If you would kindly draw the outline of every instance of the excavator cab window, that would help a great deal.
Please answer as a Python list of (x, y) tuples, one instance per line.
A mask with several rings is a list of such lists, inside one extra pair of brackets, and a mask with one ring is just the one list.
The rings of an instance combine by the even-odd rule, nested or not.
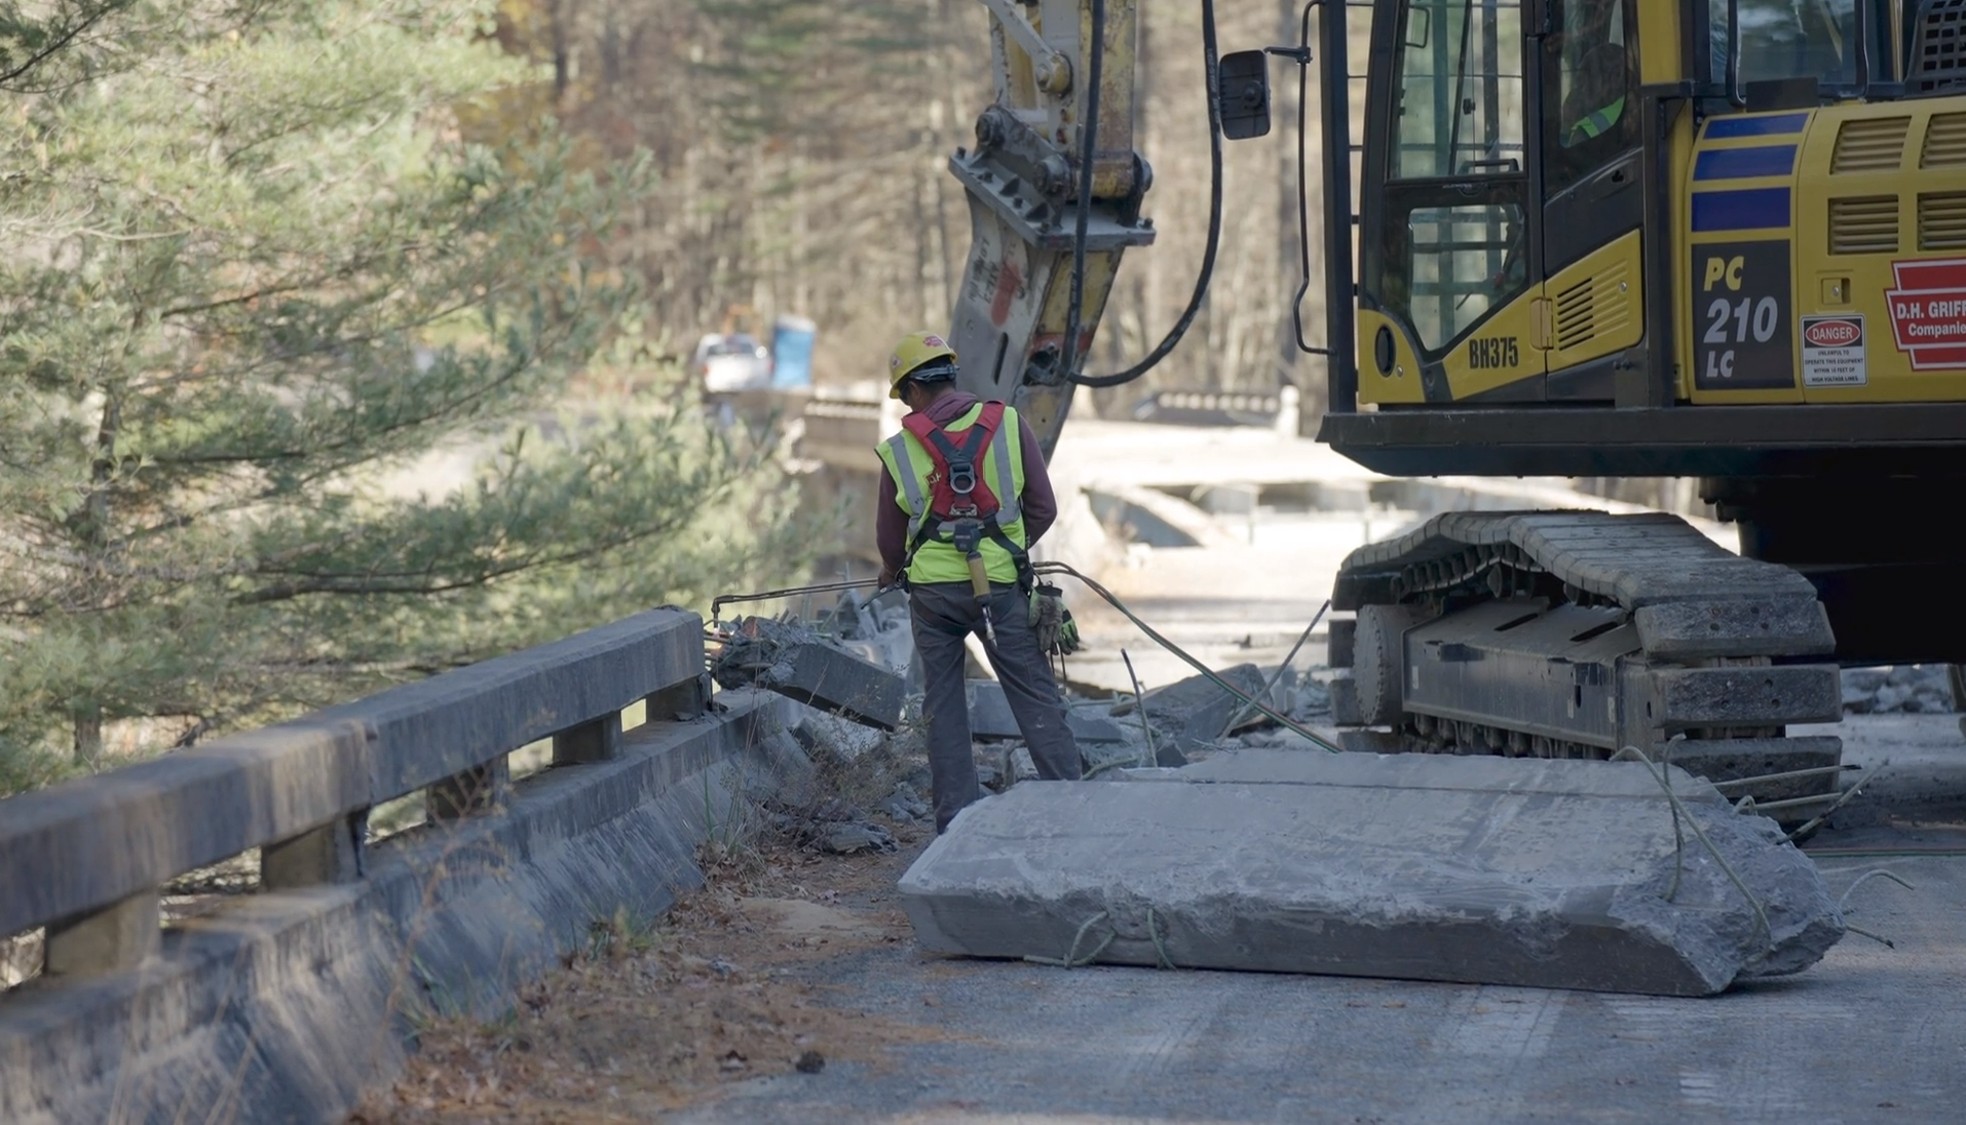
[(1553, 5), (1554, 31), (1545, 39), (1544, 104), (1548, 182), (1545, 190), (1552, 194), (1562, 191), (1594, 169), (1639, 145), (1633, 34), (1627, 10), (1635, 0), (1560, 0)]
[(1445, 352), (1496, 309), (1529, 286), (1522, 247), (1527, 213), (1523, 37), (1521, 4), (1499, 0), (1417, 0), (1401, 7), (1391, 144), (1386, 150), (1384, 220), (1378, 225), (1382, 242), (1364, 279), (1371, 298), (1389, 314), (1411, 326), (1423, 350), (1433, 356)]
[[(1733, 40), (1730, 28), (1730, 8), (1739, 13), (1739, 80), (1740, 85), (1814, 77), (1828, 90), (1854, 92), (1860, 76), (1857, 0), (1707, 0), (1708, 70), (1712, 83), (1724, 89), (1728, 79), (1728, 61)], [(1866, 17), (1872, 43), (1864, 76), (1873, 82), (1892, 79), (1897, 52), (1892, 48), (1893, 0), (1861, 0), (1869, 8)]]

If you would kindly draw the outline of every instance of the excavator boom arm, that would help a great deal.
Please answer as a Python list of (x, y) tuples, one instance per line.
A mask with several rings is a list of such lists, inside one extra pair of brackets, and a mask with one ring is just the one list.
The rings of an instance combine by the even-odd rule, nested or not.
[[(950, 339), (960, 358), (962, 389), (1017, 406), (1049, 456), (1067, 416), (1074, 374), (1089, 352), (1125, 249), (1153, 242), (1153, 225), (1139, 213), (1152, 173), (1133, 147), (1135, 108), (1134, 71), (1137, 0), (981, 0), (989, 10), (996, 98), (976, 122), (976, 148), (957, 150), (949, 166), (967, 192), (971, 224), (970, 254), (957, 288)], [(1075, 348), (1065, 346), (1073, 317), (1074, 261), (1082, 225), (1084, 245)], [(1091, 159), (1084, 152), (1085, 122), (1096, 121)]]

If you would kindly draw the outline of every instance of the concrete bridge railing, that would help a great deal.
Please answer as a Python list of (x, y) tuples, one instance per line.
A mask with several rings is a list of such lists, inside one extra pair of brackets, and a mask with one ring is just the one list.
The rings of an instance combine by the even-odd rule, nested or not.
[[(782, 742), (781, 701), (748, 693), (711, 694), (699, 616), (665, 608), (260, 730), (228, 737), (107, 774), (0, 801), (0, 940), (44, 928), (45, 972), (0, 997), (0, 1121), (340, 1120), (366, 1087), (401, 1065), (403, 1020), (418, 1010), (500, 1011), (511, 986), (541, 971), (619, 909), (651, 916), (700, 880), (695, 847), (742, 816), (742, 797), (798, 763)], [(166, 927), (161, 905), (173, 879), (258, 850), (258, 887)], [(426, 824), (376, 842), (365, 829), (370, 813), (383, 803), (421, 796)], [(513, 751), (550, 738), (551, 766), (515, 783), (509, 763)], [(622, 714), (640, 703), (649, 720), (624, 731)]]

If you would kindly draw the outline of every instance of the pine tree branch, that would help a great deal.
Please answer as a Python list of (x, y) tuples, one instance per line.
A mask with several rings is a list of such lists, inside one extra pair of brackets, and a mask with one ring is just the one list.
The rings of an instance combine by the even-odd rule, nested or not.
[(240, 306), (269, 297), (318, 288), (336, 275), (310, 278), (279, 285), (268, 286), (235, 296), (195, 304), (178, 306), (165, 309), (159, 315), (160, 319), (168, 319), (215, 311), (223, 308)]
[[(153, 463), (159, 466), (186, 467), (233, 464), (256, 464), (305, 460), (377, 443), (378, 439), (455, 417), (466, 408), (482, 401), (529, 371), (538, 358), (536, 349), (510, 359), (507, 372), (497, 378), (475, 385), (472, 393), (445, 401), (432, 410), (396, 419), (343, 440), (326, 440), (302, 447), (241, 453), (222, 453), (191, 455), (162, 454), (153, 456)], [(367, 457), (347, 462), (342, 466), (359, 463)]]
[[(434, 595), (475, 588), (522, 572), (587, 561), (677, 529), (699, 510), (701, 506), (674, 518), (602, 538), (577, 550), (526, 554), (468, 575), (440, 579), (432, 569), (421, 572), (366, 572), (359, 574), (323, 572), (256, 572), (260, 577), (278, 576), (301, 579), (235, 596), (231, 603), (242, 606), (260, 605), (318, 594), (337, 595)], [(727, 490), (727, 486), (706, 491), (705, 501), (713, 500)]]
[(15, 81), (68, 46), (83, 33), (115, 11), (129, 6), (131, 0), (109, 0), (63, 32), (46, 46), (13, 68), (0, 73), (0, 86)]

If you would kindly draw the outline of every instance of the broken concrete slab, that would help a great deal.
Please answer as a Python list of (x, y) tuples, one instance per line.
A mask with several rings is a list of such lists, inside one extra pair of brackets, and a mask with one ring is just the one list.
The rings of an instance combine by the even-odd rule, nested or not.
[(904, 675), (843, 650), (828, 637), (794, 623), (751, 617), (737, 622), (729, 640), (711, 668), (713, 677), (726, 689), (754, 685), (863, 724), (889, 731), (899, 726), (905, 697)]
[(1088, 743), (1079, 746), (1084, 777), (1117, 779), (1153, 761), (1143, 743)]
[[(1188, 770), (1140, 771), (1166, 780), (1108, 785), (1037, 782), (966, 808), (901, 879), (902, 901), (924, 949), (989, 958), (1049, 957), (1144, 965), (1295, 972), (1690, 996), (1715, 995), (1741, 980), (1799, 972), (1817, 961), (1844, 933), (1843, 921), (1816, 868), (1765, 818), (1737, 814), (1704, 782), (1683, 773), (1672, 780), (1691, 816), (1755, 897), (1751, 903), (1691, 831), (1676, 849), (1673, 817), (1642, 764), (1476, 758), (1278, 754), (1226, 755)], [(1297, 779), (1316, 765), (1342, 770), (1344, 785)], [(1198, 770), (1225, 778), (1200, 785), (1173, 782)], [(1414, 768), (1447, 766), (1453, 777)], [(1268, 780), (1225, 780), (1261, 772)]]
[(812, 759), (836, 767), (850, 764), (863, 755), (877, 750), (886, 736), (874, 729), (815, 709), (807, 708), (792, 728), (791, 734)]
[(932, 820), (934, 808), (920, 796), (920, 790), (905, 782), (900, 782), (888, 798), (879, 805), (879, 810), (898, 822)]
[[(971, 680), (965, 683), (972, 737), (978, 739), (1022, 739), (1022, 734), (999, 681)], [(1108, 717), (1088, 712), (1080, 707), (1067, 707), (1067, 723), (1075, 738), (1081, 741), (1113, 742), (1124, 741), (1127, 737), (1118, 724)]]
[[(1245, 701), (1204, 676), (1198, 675), (1145, 693), (1140, 703), (1156, 730), (1156, 747), (1165, 742), (1172, 758), (1178, 756), (1180, 760), (1162, 760), (1162, 765), (1178, 765), (1194, 752), (1225, 736)], [(1219, 671), (1215, 674), (1251, 696), (1260, 698), (1268, 680), (1255, 664), (1243, 664)], [(1114, 707), (1115, 717), (1134, 712), (1132, 703)]]
[(1137, 720), (1120, 721), (1113, 718), (1114, 703), (1113, 699), (1067, 699), (1066, 703), (1068, 711), (1085, 721), (1095, 719), (1110, 723), (1126, 731), (1138, 732), (1139, 727)]
[[(1285, 784), (1376, 789), (1427, 790), (1631, 799), (1664, 805), (1665, 797), (1656, 772), (1642, 763), (1552, 759), (1507, 759), (1488, 756), (1312, 752), (1267, 748), (1249, 748), (1222, 753), (1182, 769), (1143, 774), (1134, 780), (1166, 780), (1202, 784)], [(1708, 782), (1676, 766), (1668, 770), (1667, 779), (1682, 803), (1703, 802), (1729, 804), (1721, 792)]]
[(865, 852), (890, 853), (898, 849), (898, 843), (887, 829), (875, 824), (860, 822), (847, 822), (829, 826), (817, 836), (815, 842), (820, 849), (830, 854), (849, 855)]
[(915, 646), (906, 595), (890, 590), (875, 598), (862, 591), (847, 591), (822, 623), (841, 649), (870, 662), (901, 674), (909, 691), (920, 691), (921, 669)]
[[(1289, 715), (1296, 703), (1299, 676), (1295, 669), (1288, 666), (1272, 666), (1260, 667), (1259, 672), (1266, 690), (1256, 696), (1267, 706), (1278, 713)], [(1274, 725), (1275, 721), (1252, 707), (1242, 703), (1232, 720), (1229, 733), (1235, 733), (1256, 727)]]
[(1328, 687), (1308, 677), (1300, 681), (1292, 692), (1286, 713), (1292, 718), (1300, 722), (1315, 717), (1331, 716), (1333, 709), (1332, 693)]

